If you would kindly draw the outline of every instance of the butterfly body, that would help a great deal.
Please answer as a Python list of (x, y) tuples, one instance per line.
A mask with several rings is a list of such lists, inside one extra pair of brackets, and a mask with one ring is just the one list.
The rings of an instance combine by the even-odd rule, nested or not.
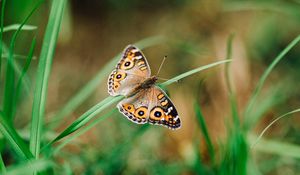
[(137, 93), (141, 90), (149, 89), (150, 88), (155, 85), (155, 84), (158, 79), (156, 76), (152, 76), (148, 78), (145, 81), (138, 85), (134, 88), (133, 89), (130, 93), (128, 93), (127, 97), (129, 97)]
[(151, 71), (146, 59), (142, 52), (136, 47), (131, 45), (130, 45), (125, 48), (122, 59), (118, 63), (116, 67), (110, 75), (108, 81), (108, 90), (109, 94), (113, 96), (122, 95), (126, 97), (124, 100), (120, 101), (117, 106), (120, 112), (127, 118), (133, 122), (140, 124), (144, 124), (148, 122), (155, 125), (162, 125), (167, 127), (171, 129), (178, 129), (181, 125), (180, 119), (178, 115), (177, 111), (175, 107), (169, 98), (163, 90), (157, 86), (155, 84), (158, 79), (156, 76), (151, 76)]

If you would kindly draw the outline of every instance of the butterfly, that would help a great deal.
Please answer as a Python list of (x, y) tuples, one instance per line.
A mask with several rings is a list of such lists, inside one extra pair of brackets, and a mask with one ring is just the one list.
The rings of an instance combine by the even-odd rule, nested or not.
[(142, 124), (149, 123), (155, 125), (161, 125), (173, 130), (177, 129), (181, 127), (181, 122), (177, 110), (165, 92), (155, 84), (158, 79), (156, 76), (151, 76), (151, 71), (146, 58), (142, 52), (136, 47), (132, 45), (128, 45), (124, 50), (122, 57), (115, 68), (110, 75), (108, 79), (108, 93), (112, 96), (124, 95), (126, 98), (121, 101), (117, 104), (117, 107), (124, 116), (131, 121), (138, 124)]

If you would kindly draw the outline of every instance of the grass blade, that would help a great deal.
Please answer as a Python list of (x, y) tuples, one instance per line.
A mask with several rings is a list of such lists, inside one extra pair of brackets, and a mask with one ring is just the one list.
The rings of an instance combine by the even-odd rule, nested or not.
[(43, 43), (37, 72), (36, 85), (34, 95), (34, 99), (32, 113), (32, 119), (30, 141), (30, 149), (35, 157), (35, 159), (39, 157), (41, 137), (45, 107), (47, 92), (48, 80), (50, 73), (51, 67), (57, 39), (59, 31), (62, 18), (63, 12), (66, 2), (66, 0), (53, 0), (52, 3), (50, 14), (47, 26)]
[(200, 128), (202, 132), (202, 134), (204, 138), (206, 146), (207, 147), (210, 158), (210, 159), (213, 165), (215, 162), (215, 154), (213, 145), (211, 141), (210, 136), (207, 129), (205, 120), (203, 115), (202, 114), (201, 109), (199, 105), (200, 104), (194, 103), (194, 108), (195, 112), (198, 122)]
[(39, 172), (45, 170), (50, 167), (54, 166), (54, 163), (48, 160), (31, 160), (33, 161), (28, 161), (19, 165), (18, 165), (11, 167), (7, 168), (7, 173), (4, 175), (14, 175), (27, 174), (31, 174), (35, 172)]
[(274, 120), (263, 130), (254, 143), (251, 147), (254, 147), (259, 141), (267, 130), (275, 123), (279, 120), (285, 117), (290, 116), (290, 115), (295, 113), (300, 112), (300, 108), (295, 110), (294, 110), (284, 114), (278, 117)]
[(85, 127), (81, 130), (75, 134), (71, 136), (58, 145), (55, 149), (54, 151), (53, 149), (53, 155), (57, 154), (59, 151), (60, 150), (66, 145), (76, 138), (80, 136), (89, 130), (93, 127), (100, 122), (104, 120), (110, 116), (114, 113), (118, 111), (117, 110), (116, 108), (114, 109), (102, 116), (97, 119), (90, 124)]
[[(61, 120), (65, 117), (67, 116), (73, 111), (81, 104), (82, 104), (84, 100), (86, 100), (99, 85), (100, 82), (107, 79), (107, 75), (111, 72), (113, 67), (116, 65), (119, 60), (121, 56), (121, 52), (116, 56), (108, 63), (95, 75), (93, 79), (88, 82), (78, 93), (67, 102), (65, 106), (63, 106), (61, 110), (54, 116), (54, 120), (52, 125), (55, 125), (59, 123), (57, 121)], [(163, 39), (164, 38), (160, 36), (156, 36), (154, 37), (150, 37), (136, 43), (134, 44), (136, 45), (141, 49), (160, 43)]]
[(0, 130), (1, 132), (8, 141), (10, 144), (12, 148), (19, 157), (26, 160), (32, 158), (33, 158), (33, 156), (29, 150), (27, 146), (20, 136), (18, 134), (14, 128), (6, 121), (6, 117), (4, 117), (3, 112), (0, 112)]
[(199, 67), (184, 73), (177, 76), (163, 83), (160, 84), (163, 86), (167, 86), (175, 82), (177, 82), (181, 79), (182, 79), (191, 75), (207, 69), (224, 63), (230, 62), (232, 60), (223, 60), (221, 61), (216, 62), (203, 66)]
[(88, 122), (95, 116), (102, 111), (114, 103), (115, 103), (119, 101), (124, 98), (123, 96), (113, 97), (109, 96), (97, 104), (82, 115), (77, 119), (67, 128), (52, 141), (51, 140), (50, 145), (58, 141), (68, 135), (74, 132), (83, 126)]
[[(21, 24), (11, 24), (13, 25), (6, 26), (3, 28), (3, 32), (7, 32), (15, 30), (18, 30), (20, 28)], [(24, 25), (22, 28), (22, 30), (27, 30), (31, 31), (29, 30), (34, 30), (38, 28), (36, 26), (28, 25)]]
[(246, 109), (244, 114), (246, 122), (245, 122), (247, 126), (249, 122), (248, 121), (250, 117), (250, 114), (254, 104), (255, 104), (257, 96), (258, 96), (268, 76), (274, 68), (278, 63), (280, 61), (281, 61), (284, 56), (300, 41), (300, 35), (298, 35), (286, 48), (281, 51), (281, 52), (274, 60), (265, 71), (259, 81), (254, 91), (253, 92), (248, 104), (247, 105)]

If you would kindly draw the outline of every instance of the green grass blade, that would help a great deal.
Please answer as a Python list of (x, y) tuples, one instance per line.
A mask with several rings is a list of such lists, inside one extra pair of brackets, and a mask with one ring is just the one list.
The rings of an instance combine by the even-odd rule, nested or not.
[(300, 41), (300, 35), (298, 35), (286, 48), (281, 51), (281, 52), (274, 60), (265, 71), (259, 81), (254, 91), (253, 92), (248, 104), (247, 105), (244, 115), (245, 116), (246, 124), (247, 125), (250, 115), (252, 109), (254, 104), (255, 104), (257, 97), (259, 94), (268, 76), (274, 68), (278, 63), (280, 61), (281, 61), (284, 56)]
[(2, 39), (3, 41), (3, 37), (4, 23), (4, 15), (6, 3), (6, 0), (2, 0), (1, 3), (1, 9), (0, 24), (0, 31), (1, 29), (0, 36), (0, 76), (1, 78), (2, 59), (3, 43)]
[(300, 146), (296, 144), (287, 143), (282, 141), (279, 141), (269, 140), (261, 138), (257, 144), (257, 136), (251, 135), (249, 135), (248, 139), (251, 144), (252, 142), (252, 145), (255, 145), (252, 149), (266, 153), (275, 154), (281, 156), (288, 156), (288, 157), (300, 159)]
[(119, 101), (124, 98), (123, 96), (113, 97), (110, 96), (108, 97), (97, 104), (82, 115), (77, 119), (67, 128), (52, 141), (49, 143), (52, 144), (58, 141), (68, 135), (74, 132), (83, 126), (99, 113), (111, 105)]
[[(13, 25), (6, 26), (3, 28), (3, 32), (7, 32), (15, 30), (18, 30), (20, 28), (21, 24), (11, 24)], [(22, 30), (29, 30), (29, 31), (37, 29), (37, 28), (36, 26), (28, 25), (24, 25), (22, 28)]]
[(15, 153), (21, 158), (26, 160), (32, 158), (33, 158), (33, 156), (29, 150), (27, 146), (20, 136), (18, 134), (14, 128), (7, 122), (5, 116), (4, 118), (3, 112), (0, 112), (0, 130), (4, 137), (7, 139)]
[(6, 74), (4, 92), (3, 109), (5, 116), (9, 118), (10, 119), (12, 119), (13, 104), (14, 92), (15, 86), (14, 88), (15, 81), (14, 62), (14, 58), (13, 56), (15, 44), (17, 38), (22, 29), (25, 24), (36, 10), (39, 6), (41, 2), (40, 2), (36, 4), (36, 5), (31, 11), (27, 17), (26, 17), (17, 30), (14, 34), (11, 41), (9, 51), (9, 56), (7, 61), (6, 70)]
[(211, 164), (215, 164), (215, 153), (213, 145), (211, 141), (210, 136), (207, 129), (205, 120), (203, 115), (202, 114), (201, 109), (198, 103), (194, 103), (194, 109), (198, 122), (200, 128), (202, 132), (202, 134), (204, 138), (206, 146), (207, 147), (211, 162), (213, 163)]
[(16, 95), (14, 97), (14, 106), (13, 104), (14, 108), (12, 117), (13, 116), (14, 118), (16, 111), (17, 105), (18, 99), (19, 101), (19, 96), (21, 92), (22, 82), (23, 84), (23, 79), (25, 76), (30, 65), (32, 60), (35, 47), (36, 43), (36, 38), (34, 38), (31, 45), (28, 56), (26, 60), (26, 62), (24, 66), (21, 74), (17, 83), (16, 90)]
[[(71, 98), (53, 118), (54, 119), (52, 123), (54, 126), (60, 123), (56, 121), (62, 121), (63, 118), (67, 116), (73, 111), (89, 97), (92, 93), (98, 87), (100, 82), (107, 79), (108, 74), (110, 73), (115, 66), (119, 60), (121, 56), (121, 52), (116, 56), (108, 63), (95, 75), (93, 79), (88, 82), (78, 93)], [(157, 44), (162, 42), (164, 38), (160, 36), (156, 36), (154, 37), (150, 37), (140, 41), (134, 44), (137, 46), (141, 49)]]
[(184, 73), (177, 76), (163, 83), (160, 84), (163, 86), (167, 86), (175, 82), (177, 82), (182, 79), (191, 75), (207, 69), (221, 64), (230, 62), (232, 60), (224, 60), (216, 62), (203, 66), (199, 67)]
[(294, 110), (284, 114), (278, 117), (269, 124), (261, 133), (258, 137), (257, 139), (251, 147), (252, 147), (256, 146), (254, 145), (257, 144), (267, 130), (275, 123), (279, 120), (285, 117), (290, 116), (290, 115), (295, 113), (300, 112), (300, 108), (295, 110)]
[(69, 143), (76, 138), (80, 136), (85, 133), (93, 127), (100, 122), (104, 120), (110, 116), (114, 113), (118, 111), (117, 110), (116, 108), (114, 109), (102, 116), (97, 119), (90, 124), (85, 127), (78, 132), (73, 135), (69, 137), (61, 143), (59, 143), (56, 147), (54, 151), (53, 149), (53, 155), (57, 154), (59, 151), (60, 150)]
[(48, 78), (49, 78), (51, 67), (57, 39), (60, 27), (62, 17), (64, 8), (67, 0), (53, 0), (52, 3), (50, 14), (45, 34), (39, 61), (37, 73), (36, 83), (34, 95), (34, 99), (32, 113), (32, 119), (30, 141), (30, 149), (35, 157), (36, 158), (40, 157), (39, 156), (42, 130), (44, 114), (45, 110), (45, 106), (47, 95)]
[(7, 168), (7, 173), (4, 175), (22, 175), (20, 174), (26, 175), (31, 174), (35, 172), (39, 172), (47, 169), (55, 165), (54, 164), (54, 163), (48, 160), (31, 160), (33, 161), (28, 161), (16, 166), (10, 167)]
[(7, 173), (6, 172), (6, 168), (3, 160), (2, 155), (0, 155), (0, 172), (3, 174)]

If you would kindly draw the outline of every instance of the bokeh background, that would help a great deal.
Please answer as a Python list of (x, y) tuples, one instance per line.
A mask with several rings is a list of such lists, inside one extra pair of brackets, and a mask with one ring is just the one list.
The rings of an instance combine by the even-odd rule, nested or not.
[[(65, 10), (52, 67), (47, 99), (44, 141), (50, 140), (91, 107), (108, 96), (106, 80), (99, 82), (97, 89), (74, 110), (70, 114), (57, 117), (57, 115), (80, 90), (101, 71), (106, 64), (123, 50), (127, 45), (142, 41), (150, 43), (143, 51), (151, 67), (153, 75), (157, 72), (164, 56), (168, 56), (159, 76), (168, 79), (203, 65), (226, 59), (228, 37), (233, 36), (232, 47), (232, 62), (229, 69), (233, 90), (236, 96), (239, 116), (241, 123), (245, 122), (244, 110), (254, 89), (263, 73), (276, 57), (300, 32), (300, 0), (294, 0), (151, 0), (146, 1), (130, 0), (125, 1), (111, 0), (69, 0)], [(53, 159), (59, 164), (51, 173), (60, 174), (70, 172), (77, 174), (222, 174), (222, 165), (235, 168), (235, 163), (225, 157), (231, 150), (226, 148), (230, 143), (232, 122), (231, 103), (228, 97), (229, 92), (225, 79), (224, 66), (218, 66), (186, 78), (167, 87), (170, 97), (176, 106), (182, 120), (182, 129), (172, 131), (160, 126), (136, 125), (117, 112), (90, 129), (85, 133), (68, 144)], [(252, 148), (249, 148), (261, 131), (276, 117), (299, 107), (300, 91), (300, 46), (296, 45), (275, 68), (267, 80), (257, 100), (250, 116), (253, 119), (249, 129), (243, 133), (247, 150), (246, 162), (247, 174), (258, 174), (277, 175), (284, 174), (295, 175), (300, 173), (300, 149), (299, 114), (280, 120), (269, 129), (264, 137), (265, 141)], [(29, 137), (29, 123), (31, 116), (33, 90), (40, 49), (48, 18), (51, 1), (45, 1), (31, 17), (28, 24), (37, 26), (37, 30), (21, 32), (16, 43), (15, 53), (19, 55), (27, 55), (33, 35), (37, 37), (37, 47), (28, 73), (31, 84), (29, 95), (24, 92), (16, 114), (15, 125), (24, 139)], [(6, 7), (4, 25), (20, 23), (32, 9), (37, 0), (9, 0)], [(208, 132), (214, 148), (216, 162), (212, 162), (196, 113), (198, 106), (202, 111)], [(17, 160), (8, 145), (3, 142), (2, 149), (5, 165), (13, 165)], [(9, 45), (13, 31), (4, 34), (4, 44)], [(16, 60), (22, 65), (26, 60), (21, 56)], [(293, 150), (295, 154), (287, 154), (288, 150)]]

